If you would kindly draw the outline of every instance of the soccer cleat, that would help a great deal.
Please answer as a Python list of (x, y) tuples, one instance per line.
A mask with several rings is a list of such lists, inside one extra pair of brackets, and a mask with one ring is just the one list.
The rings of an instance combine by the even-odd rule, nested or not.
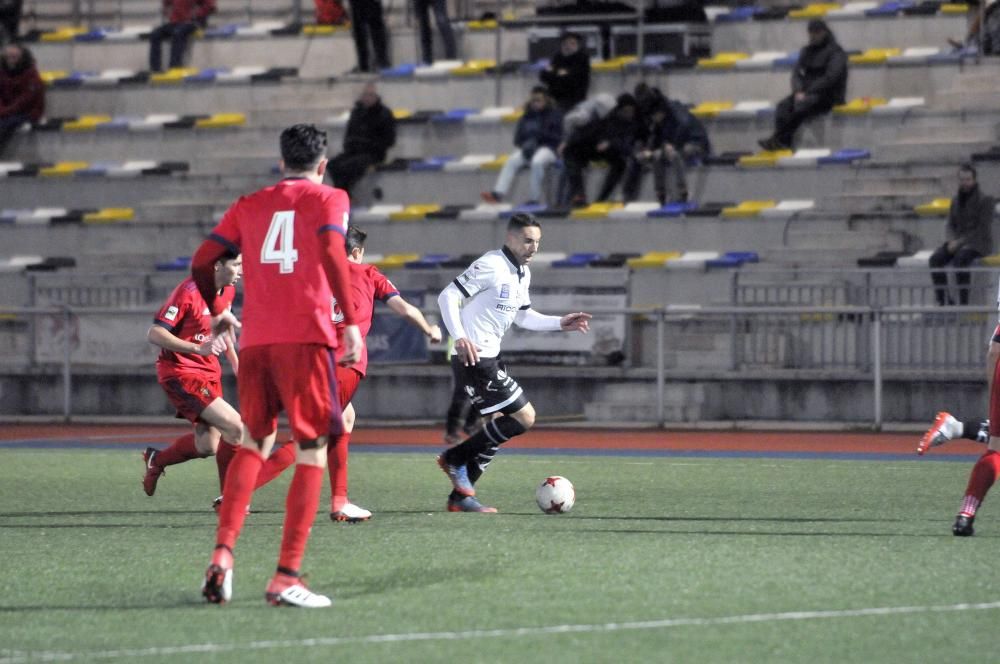
[(466, 496), (456, 500), (449, 498), (446, 509), (450, 512), (467, 512), (490, 513), (498, 513), (497, 508), (482, 505), (475, 497), (470, 496)]
[[(223, 500), (223, 498), (220, 494), (220, 496), (213, 500), (212, 505), (213, 510), (217, 513), (220, 511)], [(248, 504), (245, 510), (245, 514), (251, 514), (251, 506)]]
[(931, 427), (925, 433), (918, 444), (917, 451), (917, 455), (923, 455), (929, 448), (939, 446), (951, 440), (955, 437), (955, 432), (960, 423), (949, 413), (943, 411), (938, 413), (934, 422)]
[(330, 517), (332, 521), (336, 522), (357, 523), (369, 520), (373, 514), (370, 511), (359, 507), (349, 502), (343, 505), (339, 510), (330, 513)]
[(968, 537), (974, 535), (974, 530), (973, 523), (975, 517), (959, 514), (956, 518), (952, 528), (953, 535), (961, 537)]
[(279, 591), (276, 590), (274, 581), (271, 582), (265, 595), (267, 602), (274, 606), (290, 606), (306, 608), (324, 608), (332, 606), (332, 602), (329, 597), (312, 592), (300, 582), (289, 585)]
[(232, 593), (232, 584), (233, 570), (230, 568), (224, 568), (217, 564), (211, 564), (208, 568), (201, 588), (202, 594), (209, 603), (222, 604), (227, 602), (231, 599)]
[(165, 472), (164, 468), (155, 464), (155, 458), (159, 451), (154, 448), (147, 447), (142, 455), (146, 469), (142, 482), (144, 491), (147, 496), (153, 496), (156, 489), (158, 480)]
[(451, 465), (442, 454), (437, 457), (437, 462), (442, 471), (449, 477), (456, 492), (464, 496), (475, 496), (475, 490), (468, 476), (468, 473), (465, 465), (457, 466)]

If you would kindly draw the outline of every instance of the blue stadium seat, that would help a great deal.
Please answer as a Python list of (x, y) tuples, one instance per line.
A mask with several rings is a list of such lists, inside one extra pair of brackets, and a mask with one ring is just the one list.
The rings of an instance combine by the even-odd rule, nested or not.
[(440, 267), (442, 263), (449, 260), (452, 257), (448, 254), (427, 254), (417, 260), (406, 262), (403, 266), (409, 269), (431, 269)]
[(190, 269), (191, 257), (178, 257), (170, 261), (156, 263), (154, 268), (158, 271), (181, 271)]
[(461, 123), (465, 121), (466, 116), (478, 113), (479, 109), (469, 108), (462, 107), (446, 111), (433, 116), (429, 119), (433, 123)]
[(658, 209), (647, 213), (647, 217), (654, 218), (665, 218), (676, 217), (690, 213), (698, 208), (698, 204), (694, 202), (678, 202), (674, 203), (668, 203)]
[(863, 149), (842, 149), (829, 156), (818, 158), (817, 163), (821, 165), (826, 164), (848, 164), (859, 160), (872, 158), (869, 150)]
[(409, 164), (409, 171), (413, 172), (424, 171), (438, 171), (442, 170), (445, 164), (456, 159), (457, 157), (450, 155), (429, 157), (423, 160), (418, 161), (414, 161)]
[(739, 267), (746, 263), (755, 263), (759, 261), (759, 255), (755, 252), (727, 252), (716, 259), (712, 259), (705, 262), (706, 269), (716, 267), (720, 268)]
[(405, 78), (412, 77), (417, 65), (412, 63), (404, 63), (393, 67), (382, 69), (380, 73), (383, 78)]
[(552, 262), (551, 266), (554, 268), (566, 268), (587, 267), (591, 262), (603, 258), (602, 254), (593, 252), (582, 252), (572, 254), (563, 259)]

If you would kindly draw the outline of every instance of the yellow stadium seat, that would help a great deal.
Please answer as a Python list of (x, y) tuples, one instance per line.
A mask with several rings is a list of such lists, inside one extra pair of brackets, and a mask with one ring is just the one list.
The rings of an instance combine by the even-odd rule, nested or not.
[(61, 131), (94, 131), (99, 125), (112, 121), (111, 116), (105, 115), (84, 115), (74, 120), (62, 123)]
[(897, 56), (902, 53), (902, 49), (898, 48), (875, 48), (868, 49), (861, 53), (849, 56), (849, 60), (850, 64), (860, 65), (883, 64), (890, 56)]
[(397, 121), (406, 119), (413, 116), (413, 110), (407, 109), (399, 108), (401, 109), (393, 109), (392, 113), (394, 117)]
[(246, 125), (246, 116), (242, 113), (218, 113), (206, 118), (196, 120), (195, 127), (200, 128), (220, 128), (242, 126)]
[(944, 216), (948, 214), (951, 202), (950, 198), (935, 198), (931, 202), (915, 206), (914, 210), (918, 215), (925, 216)]
[(41, 42), (65, 42), (72, 41), (78, 35), (87, 32), (87, 28), (81, 27), (61, 27), (55, 30), (41, 34), (39, 38)]
[(89, 166), (89, 162), (77, 161), (68, 161), (64, 162), (59, 162), (51, 166), (39, 169), (39, 175), (45, 177), (63, 177), (73, 175), (76, 171), (84, 169)]
[(130, 221), (134, 219), (135, 215), (133, 208), (105, 208), (94, 212), (88, 213), (84, 215), (83, 220), (86, 223), (111, 223), (121, 221)]
[(627, 259), (626, 264), (633, 269), (643, 269), (663, 267), (667, 261), (681, 257), (682, 252), (676, 251), (650, 251), (639, 257), (631, 258)]
[(740, 52), (721, 52), (709, 58), (700, 58), (697, 62), (698, 68), (707, 69), (726, 69), (735, 67), (736, 62), (750, 58), (749, 54)]
[(387, 270), (401, 268), (408, 262), (419, 260), (420, 255), (416, 253), (408, 253), (406, 254), (391, 254), (384, 257), (379, 261), (372, 264), (381, 270)]
[(840, 4), (832, 3), (812, 3), (803, 8), (791, 10), (788, 14), (788, 18), (795, 19), (805, 19), (820, 18), (830, 11), (842, 8)]
[(772, 167), (776, 165), (779, 159), (792, 156), (795, 152), (789, 148), (785, 150), (765, 151), (740, 157), (737, 164), (744, 167)]
[(572, 211), (570, 217), (574, 219), (605, 219), (612, 210), (624, 207), (624, 204), (619, 202), (595, 202), (584, 208), (579, 208)]
[(321, 24), (310, 24), (308, 25), (304, 25), (302, 29), (302, 34), (309, 36), (322, 36), (335, 34), (338, 26)]
[(501, 116), (501, 121), (507, 123), (517, 123), (524, 114), (523, 108), (518, 108), (511, 113)]
[(501, 169), (508, 158), (508, 154), (504, 153), (499, 155), (494, 159), (492, 161), (486, 162), (480, 165), (480, 170), (493, 171), (497, 171)]
[(965, 3), (946, 3), (941, 5), (939, 10), (941, 14), (949, 15), (950, 14), (966, 14), (969, 10), (969, 5)]
[(631, 55), (626, 56), (621, 56), (598, 62), (592, 64), (592, 71), (603, 72), (621, 71), (626, 65), (637, 60), (637, 56)]
[(61, 70), (53, 70), (51, 71), (44, 71), (40, 72), (40, 77), (45, 85), (50, 85), (55, 81), (66, 77), (69, 75), (67, 71)]
[(879, 106), (884, 106), (889, 102), (884, 98), (861, 97), (853, 99), (846, 104), (838, 105), (833, 108), (834, 113), (840, 115), (862, 115), (870, 112), (872, 108)]
[(485, 74), (487, 69), (496, 65), (496, 60), (471, 60), (458, 67), (449, 70), (450, 74), (458, 76), (475, 76)]
[(721, 213), (722, 218), (743, 218), (756, 217), (764, 210), (775, 207), (778, 204), (773, 200), (749, 200), (742, 202), (735, 206), (724, 208)]
[(185, 78), (197, 74), (200, 70), (197, 68), (172, 68), (164, 72), (156, 73), (150, 76), (149, 81), (154, 84), (177, 84), (182, 83)]
[(732, 109), (735, 104), (731, 101), (707, 101), (699, 104), (691, 109), (691, 113), (697, 117), (702, 118), (708, 118), (717, 116), (722, 111)]
[(401, 211), (389, 213), (389, 221), (411, 221), (424, 219), (427, 214), (441, 210), (442, 206), (438, 204), (413, 204), (405, 206)]
[(981, 264), (985, 266), (994, 267), (1000, 267), (1000, 254), (992, 254), (994, 255), (987, 256), (981, 259)]
[(486, 19), (484, 20), (476, 20), (468, 21), (466, 25), (469, 30), (495, 30), (498, 26), (498, 21), (495, 19)]

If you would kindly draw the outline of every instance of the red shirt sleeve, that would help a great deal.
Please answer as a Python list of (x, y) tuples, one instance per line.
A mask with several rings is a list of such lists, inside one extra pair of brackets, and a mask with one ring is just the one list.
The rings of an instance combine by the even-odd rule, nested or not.
[(387, 277), (376, 268), (372, 268), (372, 279), (374, 286), (374, 298), (385, 303), (391, 297), (399, 295), (399, 291)]
[(189, 297), (185, 297), (185, 291), (179, 287), (174, 290), (155, 316), (154, 323), (166, 329), (172, 333), (177, 332), (183, 320), (189, 315), (191, 307), (191, 302)]

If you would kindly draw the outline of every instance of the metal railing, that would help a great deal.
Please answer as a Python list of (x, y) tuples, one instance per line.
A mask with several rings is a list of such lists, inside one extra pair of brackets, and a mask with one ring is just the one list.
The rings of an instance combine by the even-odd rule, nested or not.
[[(995, 308), (982, 306), (949, 308), (845, 306), (810, 307), (658, 307), (652, 308), (611, 308), (592, 311), (597, 316), (626, 316), (627, 348), (638, 347), (637, 337), (653, 335), (652, 349), (634, 351), (624, 362), (633, 369), (654, 369), (657, 424), (665, 425), (664, 392), (668, 379), (681, 376), (688, 383), (702, 373), (712, 375), (712, 380), (738, 380), (758, 376), (763, 369), (774, 377), (794, 377), (807, 373), (822, 381), (824, 376), (869, 381), (873, 386), (872, 425), (878, 429), (883, 423), (882, 395), (885, 372), (896, 371), (912, 379), (932, 379), (944, 375), (982, 375), (986, 346), (995, 323)], [(144, 337), (152, 316), (148, 309), (62, 307), (8, 308), (0, 312), (0, 368), (23, 369), (25, 374), (51, 375), (56, 368), (62, 379), (62, 415), (69, 420), (73, 415), (73, 370), (94, 366), (109, 370), (151, 366), (156, 354)], [(685, 356), (684, 368), (676, 365), (679, 353)]]

